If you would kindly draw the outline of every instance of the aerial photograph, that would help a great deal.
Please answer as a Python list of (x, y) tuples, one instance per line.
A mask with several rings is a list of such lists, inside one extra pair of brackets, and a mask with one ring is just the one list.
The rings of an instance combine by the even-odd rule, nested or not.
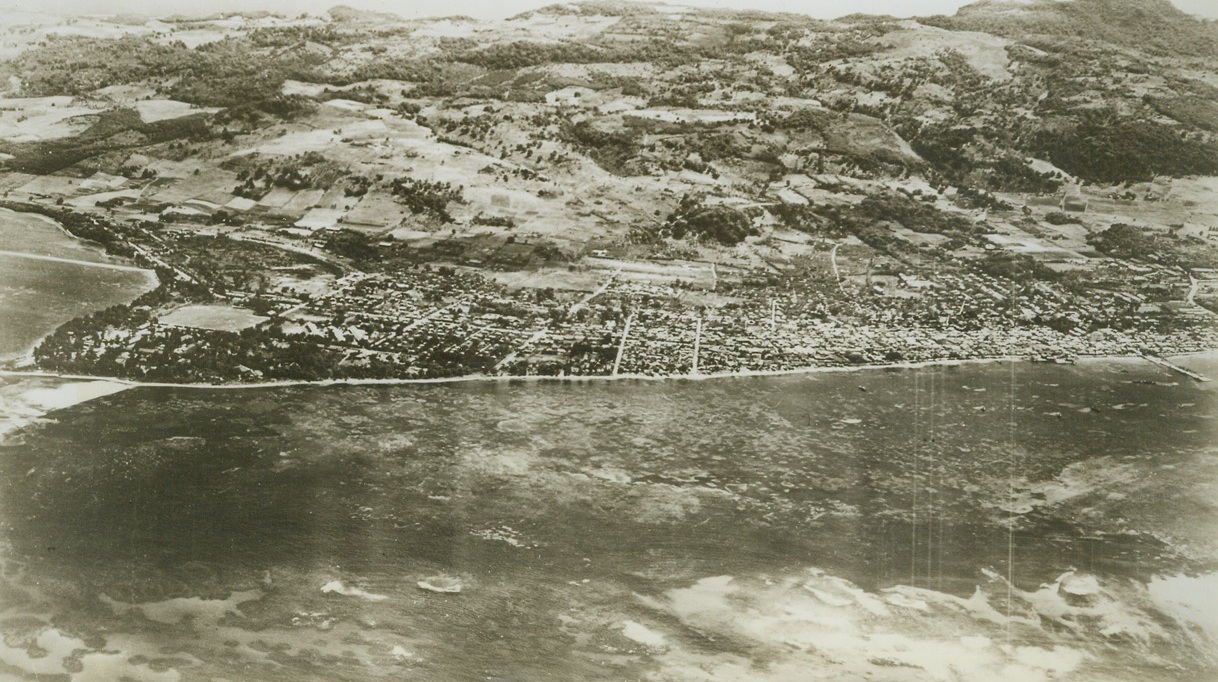
[(18, 682), (584, 682), (1218, 682), (1218, 5), (1205, 0), (671, 0), (448, 0), (43, 0), (0, 0), (0, 680)]

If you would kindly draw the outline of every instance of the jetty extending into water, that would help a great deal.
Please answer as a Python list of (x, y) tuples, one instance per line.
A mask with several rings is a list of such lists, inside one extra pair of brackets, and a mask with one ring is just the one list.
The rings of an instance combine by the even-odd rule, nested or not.
[(1182, 367), (1162, 358), (1149, 353), (1144, 352), (1140, 354), (1146, 360), (1174, 371), (1189, 377), (1200, 382), (1208, 382), (1212, 379), (1204, 375)]

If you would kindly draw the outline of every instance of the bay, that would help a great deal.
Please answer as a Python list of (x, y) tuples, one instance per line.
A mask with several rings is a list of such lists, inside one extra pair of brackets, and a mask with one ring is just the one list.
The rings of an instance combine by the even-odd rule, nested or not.
[(300, 387), (235, 391), (138, 388), (91, 400), (14, 433), (0, 449), (0, 534), (3, 556), (0, 665), (14, 674), (163, 680), (536, 679), (773, 680), (799, 679), (1198, 680), (1216, 675), (1213, 593), (1218, 555), (1218, 408), (1213, 389), (1140, 361), (1095, 361), (1072, 366), (1011, 363), (707, 381), (547, 383)]
[(98, 247), (78, 240), (52, 221), (38, 215), (18, 213), (0, 209), (0, 321), (0, 363), (16, 359), (32, 350), (37, 341), (64, 323), (83, 314), (130, 301), (156, 286), (155, 275), (150, 271), (135, 269), (108, 256)]

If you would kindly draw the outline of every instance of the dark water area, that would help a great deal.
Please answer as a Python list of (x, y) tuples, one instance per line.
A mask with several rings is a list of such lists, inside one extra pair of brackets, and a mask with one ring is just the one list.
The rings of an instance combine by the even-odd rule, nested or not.
[(1144, 363), (1113, 361), (1075, 366), (1000, 364), (713, 381), (309, 387), (259, 390), (135, 389), (84, 403), (11, 435), (0, 449), (0, 532), (4, 561), (0, 595), (0, 670), (22, 678), (181, 680), (419, 679), (890, 680), (1215, 680), (1218, 522), (1218, 402), (1213, 389)]

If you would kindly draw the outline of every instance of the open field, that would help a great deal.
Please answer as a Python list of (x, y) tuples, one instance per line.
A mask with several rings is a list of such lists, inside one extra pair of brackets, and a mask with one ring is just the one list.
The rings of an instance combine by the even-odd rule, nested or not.
[(551, 288), (556, 290), (575, 291), (593, 291), (602, 286), (608, 278), (609, 274), (598, 270), (587, 270), (576, 272), (563, 268), (541, 268), (534, 270), (525, 270), (513, 272), (487, 270), (486, 275), (495, 281), (512, 288), (537, 289)]
[(664, 262), (610, 259), (593, 257), (584, 260), (590, 269), (612, 273), (616, 276), (625, 279), (669, 283), (683, 282), (697, 287), (710, 289), (714, 288), (715, 282), (714, 268), (711, 264), (682, 261), (672, 261)]
[(92, 122), (89, 117), (100, 113), (103, 108), (95, 104), (82, 104), (73, 97), (57, 97), (0, 99), (0, 139), (17, 142), (58, 138), (77, 134), (87, 129)]
[(223, 305), (188, 305), (177, 309), (161, 317), (160, 322), (165, 325), (224, 331), (237, 331), (254, 326), (267, 319), (247, 310)]
[(913, 26), (908, 29), (887, 34), (884, 39), (893, 47), (882, 52), (880, 56), (898, 59), (917, 57), (931, 57), (945, 49), (957, 50), (978, 73), (998, 81), (1006, 81), (1012, 77), (1007, 67), (1010, 60), (1005, 48), (1011, 41), (983, 33), (964, 31), (951, 31), (908, 22)]
[(134, 106), (145, 123), (149, 123), (203, 113), (215, 113), (220, 109), (212, 107), (198, 107), (188, 103), (171, 100), (154, 99), (136, 102)]

